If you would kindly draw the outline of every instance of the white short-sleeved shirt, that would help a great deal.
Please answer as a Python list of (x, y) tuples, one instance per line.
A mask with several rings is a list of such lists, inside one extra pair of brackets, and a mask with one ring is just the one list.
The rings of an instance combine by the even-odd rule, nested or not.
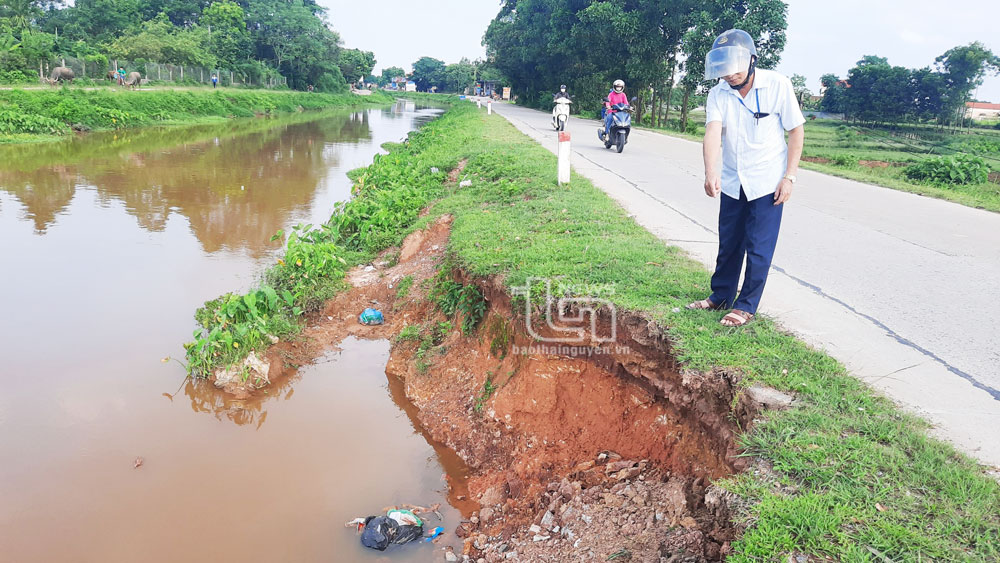
[[(751, 89), (744, 99), (723, 80), (710, 90), (706, 103), (706, 123), (717, 121), (722, 122), (722, 143), (723, 151), (721, 181), (723, 194), (739, 200), (741, 185), (749, 201), (774, 193), (787, 168), (787, 146), (784, 133), (805, 123), (790, 80), (784, 76), (773, 71), (758, 69)], [(757, 111), (759, 97), (759, 112), (770, 114), (758, 120), (752, 114)]]

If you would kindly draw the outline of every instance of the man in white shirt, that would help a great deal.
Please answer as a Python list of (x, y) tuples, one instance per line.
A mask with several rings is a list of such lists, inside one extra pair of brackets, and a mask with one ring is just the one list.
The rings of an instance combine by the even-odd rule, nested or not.
[[(720, 321), (724, 326), (736, 327), (745, 325), (755, 314), (764, 288), (777, 241), (784, 203), (791, 197), (804, 141), (804, 120), (789, 78), (771, 71), (756, 69), (757, 52), (752, 38), (745, 31), (734, 29), (725, 32), (717, 38), (706, 58), (706, 79), (723, 78), (709, 93), (706, 103), (707, 122), (703, 150), (706, 174), (704, 188), (709, 197), (721, 196), (719, 223), (719, 253), (711, 284), (712, 294), (708, 298), (688, 305), (689, 309), (733, 309)], [(738, 283), (745, 256), (746, 266), (743, 284), (737, 297)], [(719, 173), (720, 153), (722, 158), (721, 177)], [(788, 145), (784, 140), (788, 131)]]

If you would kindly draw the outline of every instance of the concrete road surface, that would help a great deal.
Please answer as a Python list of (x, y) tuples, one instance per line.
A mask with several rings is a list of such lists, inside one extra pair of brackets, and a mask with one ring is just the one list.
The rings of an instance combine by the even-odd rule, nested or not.
[[(782, 230), (761, 309), (791, 331), (840, 360), (856, 376), (934, 423), (934, 432), (988, 465), (1000, 466), (1000, 215), (947, 202), (803, 170), (798, 176), (797, 187), (784, 212)], [(702, 189), (704, 173), (700, 144), (652, 132), (634, 130), (622, 155), (604, 148), (597, 138), (598, 122), (572, 116), (567, 129), (572, 135), (572, 166), (624, 206), (645, 227), (664, 241), (681, 247), (710, 268), (715, 266), (718, 200), (707, 197)], [(549, 113), (496, 103), (493, 110), (553, 152), (558, 144)]]

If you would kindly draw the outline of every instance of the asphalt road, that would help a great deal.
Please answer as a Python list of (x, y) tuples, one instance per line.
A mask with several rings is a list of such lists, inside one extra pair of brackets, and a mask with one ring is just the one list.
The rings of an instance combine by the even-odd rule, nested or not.
[[(776, 318), (783, 326), (838, 358), (857, 376), (934, 423), (936, 433), (987, 464), (1000, 467), (1000, 319), (1000, 214), (803, 170), (792, 198), (784, 210), (782, 230), (760, 311)], [(707, 197), (702, 188), (704, 173), (699, 143), (648, 131), (634, 130), (622, 155), (604, 148), (597, 138), (597, 122), (571, 117), (567, 130), (572, 134), (572, 166), (622, 204), (647, 229), (711, 267), (717, 250), (718, 200)], [(549, 114), (505, 104), (494, 104), (494, 111), (554, 152), (558, 143)]]

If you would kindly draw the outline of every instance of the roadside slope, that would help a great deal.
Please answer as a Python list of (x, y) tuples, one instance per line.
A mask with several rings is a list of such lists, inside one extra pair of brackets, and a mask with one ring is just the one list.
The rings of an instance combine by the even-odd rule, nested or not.
[[(926, 423), (902, 412), (847, 373), (835, 360), (784, 333), (766, 316), (741, 331), (719, 326), (720, 312), (682, 310), (682, 305), (704, 293), (709, 273), (677, 248), (665, 245), (586, 179), (575, 175), (570, 186), (555, 186), (555, 158), (498, 117), (461, 102), (440, 118), (355, 175), (355, 197), (338, 209), (329, 223), (309, 232), (298, 232), (271, 276), (279, 291), (255, 290), (253, 300), (240, 295), (199, 314), (206, 338), (188, 350), (208, 359), (230, 352), (243, 331), (235, 331), (230, 338), (212, 338), (246, 311), (236, 301), (284, 308), (277, 294), (291, 287), (289, 306), (309, 308), (295, 297), (321, 275), (340, 285), (347, 266), (375, 261), (375, 255), (403, 242), (405, 234), (446, 221), (451, 224), (447, 247), (450, 259), (427, 294), (451, 320), (408, 332), (421, 340), (410, 366), (392, 370), (407, 379), (407, 392), (427, 386), (426, 377), (457, 393), (421, 398), (442, 421), (442, 432), (463, 433), (449, 417), (476, 416), (492, 425), (492, 436), (454, 436), (454, 443), (486, 448), (517, 436), (505, 422), (505, 392), (524, 395), (523, 404), (557, 404), (571, 423), (574, 393), (535, 394), (535, 384), (513, 378), (506, 391), (493, 394), (490, 374), (434, 368), (435, 347), (443, 345), (460, 354), (466, 342), (482, 358), (503, 333), (478, 324), (491, 306), (498, 317), (526, 329), (534, 315), (516, 314), (514, 292), (532, 278), (553, 279), (584, 297), (588, 288), (606, 288), (603, 294), (630, 323), (629, 335), (638, 345), (664, 345), (664, 365), (612, 364), (594, 382), (632, 377), (632, 370), (667, 387), (652, 386), (652, 395), (700, 421), (704, 397), (691, 382), (724, 382), (734, 390), (729, 421), (739, 423), (740, 390), (759, 382), (796, 397), (791, 409), (768, 412), (745, 425), (737, 440), (741, 458), (730, 457), (734, 466), (754, 462), (752, 469), (719, 482), (744, 500), (735, 518), (747, 527), (729, 560), (781, 559), (799, 554), (836, 560), (994, 560), (1000, 556), (1000, 487), (980, 467), (942, 442), (925, 436)], [(436, 343), (431, 328), (452, 320), (470, 340), (463, 343), (455, 330), (442, 330)], [(652, 535), (664, 540), (678, 530), (668, 523), (652, 524)], [(537, 386), (558, 377), (559, 386), (576, 376), (541, 372)], [(533, 544), (550, 540), (526, 530), (516, 530), (518, 537)], [(623, 531), (620, 551), (601, 554), (601, 559), (632, 552)], [(356, 316), (357, 310), (324, 310), (328, 317)], [(260, 332), (255, 343), (243, 340), (242, 351), (268, 341)], [(533, 468), (539, 479), (561, 465)], [(496, 541), (482, 533), (465, 545)], [(470, 396), (470, 380), (480, 387), (479, 397)], [(680, 382), (680, 394), (671, 394), (669, 382)], [(690, 561), (719, 557), (707, 551)], [(525, 449), (559, 446), (528, 443)], [(658, 549), (655, 541), (635, 549)], [(589, 416), (605, 412), (598, 407), (585, 412)], [(614, 501), (614, 487), (603, 500)]]
[[(994, 336), (1000, 331), (1000, 306), (993, 300), (966, 297), (991, 294), (994, 281), (1000, 278), (1000, 215), (955, 204), (803, 170), (795, 194), (785, 213), (783, 231), (761, 309), (811, 344), (824, 349), (846, 365), (851, 373), (932, 421), (938, 434), (989, 465), (1000, 466), (1000, 443), (992, 437), (1000, 422), (1000, 355)], [(596, 141), (596, 121), (571, 119), (574, 169), (615, 198), (637, 221), (662, 240), (680, 247), (708, 268), (713, 267), (717, 248), (717, 201), (705, 197), (701, 187), (703, 172), (700, 144), (651, 132), (637, 131), (621, 156), (604, 150)], [(547, 113), (496, 103), (494, 109), (550, 151), (556, 148)]]

